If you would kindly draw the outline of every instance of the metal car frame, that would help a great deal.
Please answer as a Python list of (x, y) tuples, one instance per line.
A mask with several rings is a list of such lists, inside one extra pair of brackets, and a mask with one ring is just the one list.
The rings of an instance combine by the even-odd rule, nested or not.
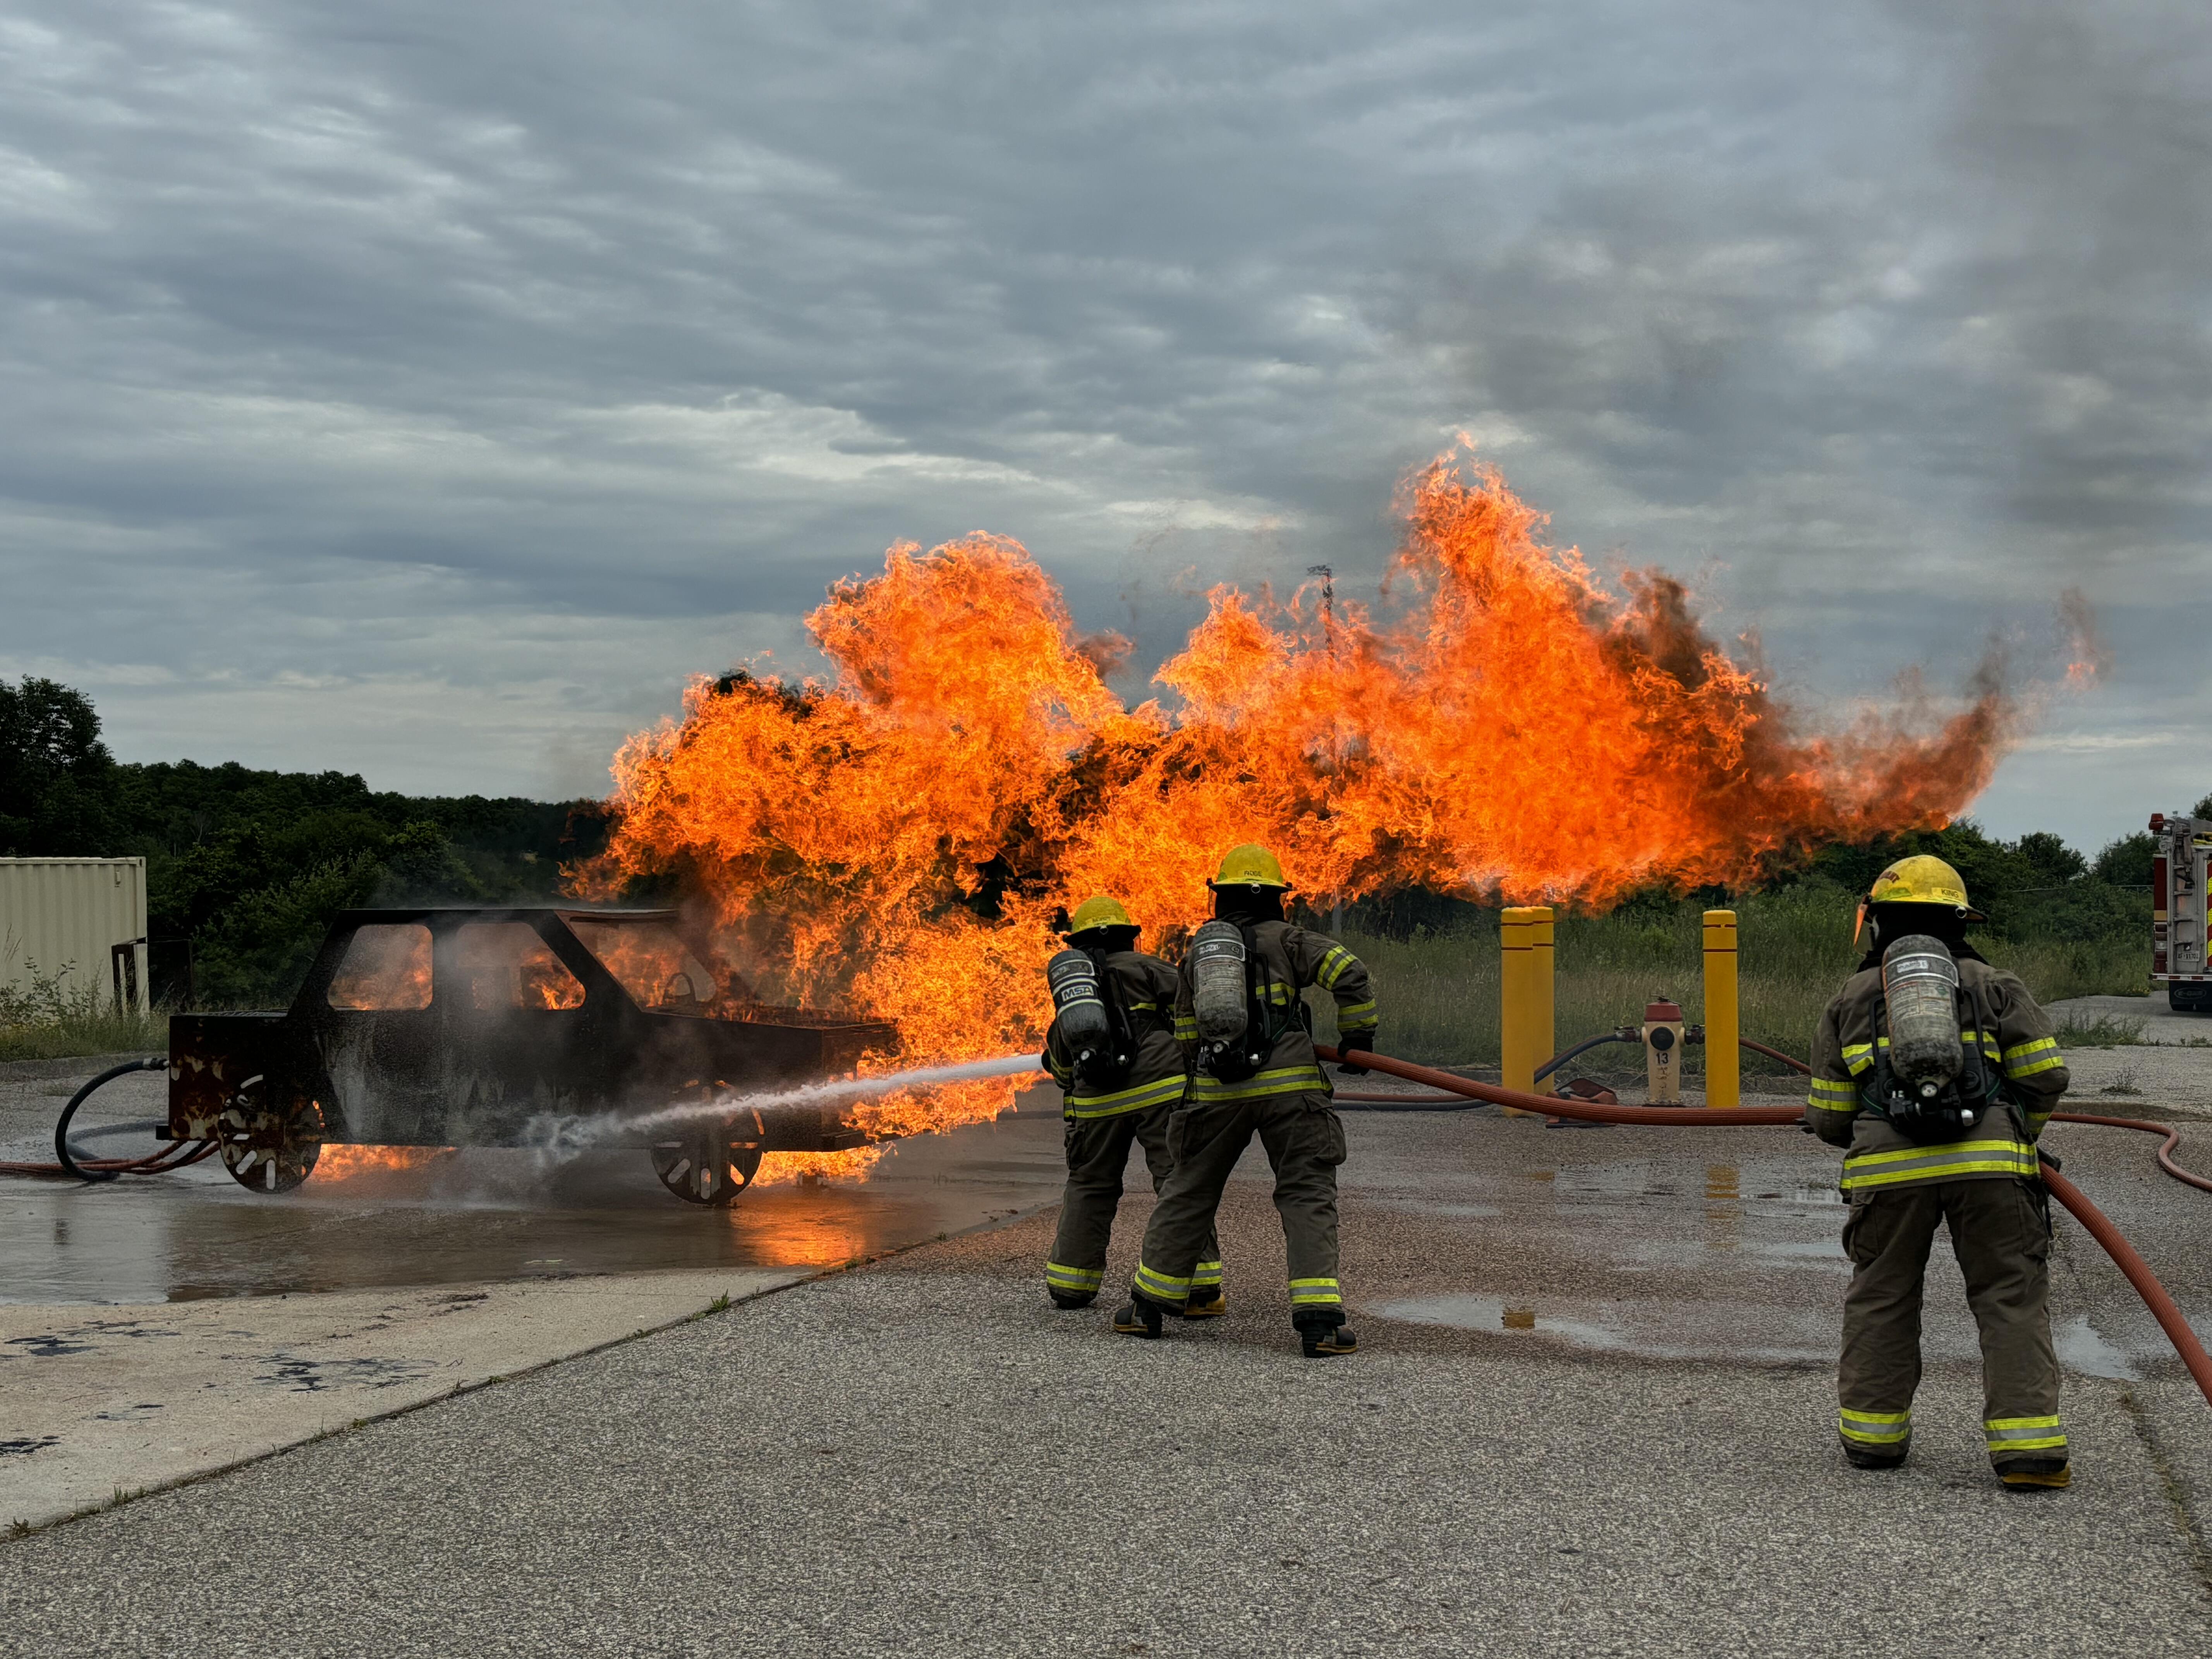
[[(726, 1205), (750, 1182), (765, 1152), (831, 1152), (861, 1144), (838, 1107), (666, 1116), (666, 1108), (826, 1079), (850, 1072), (866, 1053), (896, 1048), (896, 1030), (884, 1023), (761, 1004), (704, 936), (675, 910), (528, 906), (498, 908), (434, 907), (345, 910), (336, 918), (286, 1012), (179, 1014), (170, 1020), (168, 1139), (217, 1140), (230, 1173), (256, 1192), (284, 1192), (307, 1179), (325, 1143), (494, 1147), (544, 1144), (548, 1125), (591, 1119), (596, 1145), (647, 1147), (665, 1187), (691, 1202)], [(483, 923), (521, 924), (582, 987), (581, 1000), (568, 1006), (484, 1006), (463, 964), (464, 929)], [(363, 927), (422, 927), (429, 933), (428, 994), (420, 1006), (361, 1008), (333, 1001), (333, 984)], [(682, 990), (642, 998), (578, 936), (578, 926), (669, 928), (712, 978), (711, 996), (681, 974)]]

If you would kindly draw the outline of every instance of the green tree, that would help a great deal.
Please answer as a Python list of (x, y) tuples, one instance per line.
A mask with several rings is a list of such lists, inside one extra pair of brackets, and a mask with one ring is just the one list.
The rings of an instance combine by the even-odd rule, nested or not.
[(116, 830), (112, 796), (117, 765), (100, 738), (100, 721), (88, 697), (50, 678), (27, 676), (15, 687), (0, 678), (0, 854), (24, 856), (94, 856), (110, 853)]
[(2151, 883), (2156, 841), (2148, 831), (2141, 831), (2112, 841), (2098, 853), (2090, 870), (2097, 881), (2124, 888), (2147, 888)]

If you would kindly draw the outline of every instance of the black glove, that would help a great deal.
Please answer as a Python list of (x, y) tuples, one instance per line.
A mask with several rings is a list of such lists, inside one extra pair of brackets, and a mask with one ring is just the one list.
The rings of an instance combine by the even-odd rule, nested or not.
[(1368, 1074), (1368, 1068), (1352, 1063), (1351, 1057), (1355, 1052), (1373, 1050), (1374, 1030), (1368, 1029), (1340, 1033), (1337, 1045), (1340, 1054), (1340, 1073), (1346, 1076), (1363, 1076)]

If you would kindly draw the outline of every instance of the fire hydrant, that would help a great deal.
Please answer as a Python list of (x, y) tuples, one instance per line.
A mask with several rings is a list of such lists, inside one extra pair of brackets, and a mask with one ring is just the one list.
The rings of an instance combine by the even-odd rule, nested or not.
[(1673, 1000), (1663, 996), (1648, 1003), (1641, 1031), (1647, 1060), (1647, 1102), (1653, 1105), (1678, 1105), (1682, 1103), (1680, 1080), (1685, 1029), (1683, 1010)]

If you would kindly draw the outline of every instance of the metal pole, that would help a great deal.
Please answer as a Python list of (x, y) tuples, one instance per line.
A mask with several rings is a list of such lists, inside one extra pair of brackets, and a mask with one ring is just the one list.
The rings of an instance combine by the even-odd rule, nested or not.
[(1740, 1018), (1737, 915), (1733, 910), (1705, 910), (1703, 925), (1705, 1106), (1732, 1109), (1740, 1105)]

